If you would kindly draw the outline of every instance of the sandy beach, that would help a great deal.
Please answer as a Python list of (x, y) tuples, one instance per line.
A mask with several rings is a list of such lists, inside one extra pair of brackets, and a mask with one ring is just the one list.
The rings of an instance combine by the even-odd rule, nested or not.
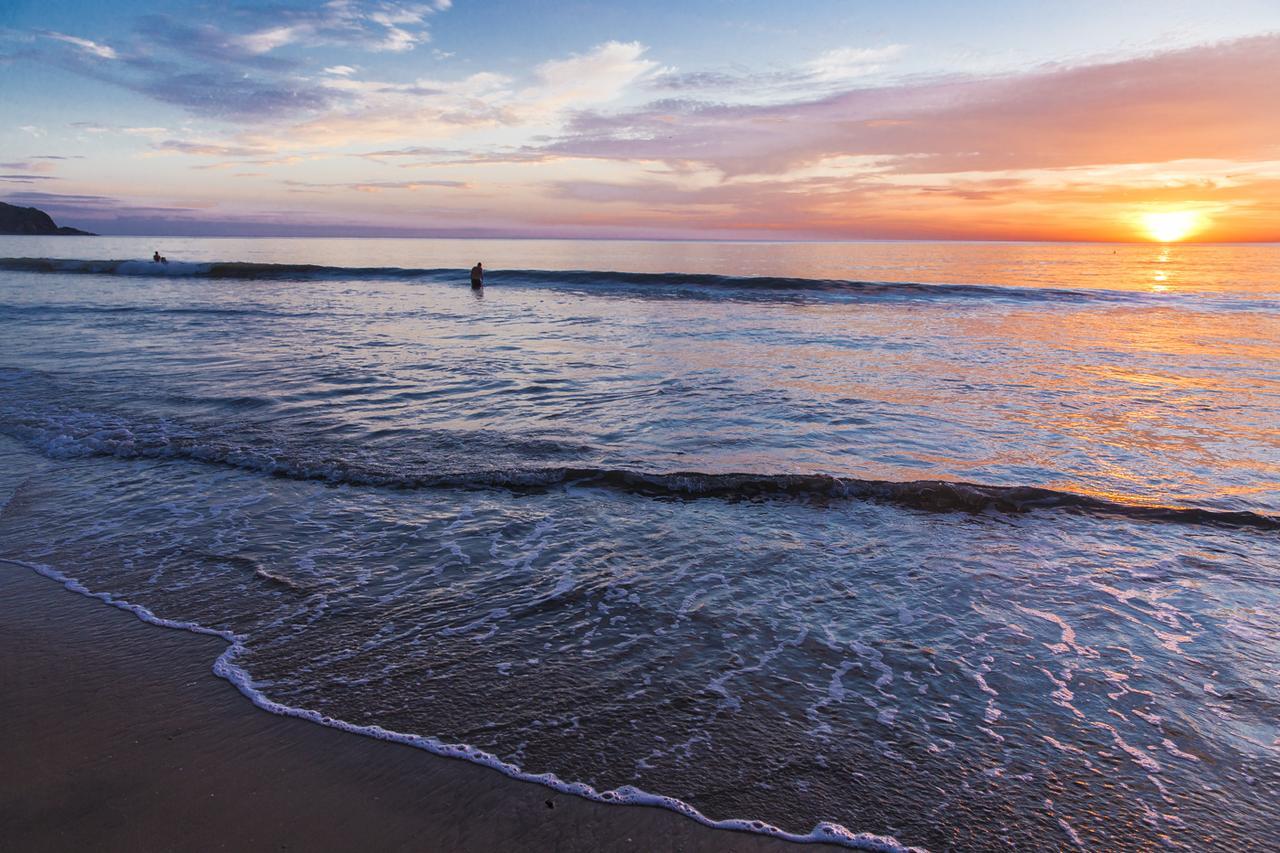
[(8, 564), (0, 568), (0, 594), (5, 602), (0, 634), (0, 713), (7, 725), (0, 747), (0, 836), (9, 850), (511, 850), (605, 851), (610, 850), (733, 851), (795, 850), (793, 843), (710, 828), (658, 808), (605, 806), (507, 778), (493, 770), (263, 712), (209, 670), (224, 644), (217, 639), (147, 625), (125, 612), (65, 590), (60, 585)]

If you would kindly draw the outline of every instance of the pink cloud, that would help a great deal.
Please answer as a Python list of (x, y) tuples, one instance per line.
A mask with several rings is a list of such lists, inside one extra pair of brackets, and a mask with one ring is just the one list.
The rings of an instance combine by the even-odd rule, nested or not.
[(665, 100), (625, 114), (580, 113), (552, 148), (557, 152), (584, 156), (700, 162), (730, 175), (777, 174), (837, 155), (880, 155), (900, 158), (899, 172), (928, 172), (1059, 167), (1206, 157), (1262, 159), (1280, 152), (1280, 35), (1268, 35), (1105, 64), (1050, 68), (1004, 77), (940, 79), (853, 90), (817, 100), (778, 105), (719, 105), (693, 100)]

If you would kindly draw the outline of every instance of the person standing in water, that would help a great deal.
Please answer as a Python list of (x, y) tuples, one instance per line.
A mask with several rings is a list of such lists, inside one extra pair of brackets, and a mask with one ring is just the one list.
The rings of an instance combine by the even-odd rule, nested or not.
[(483, 287), (483, 270), (481, 262), (477, 262), (470, 272), (471, 288), (478, 289)]

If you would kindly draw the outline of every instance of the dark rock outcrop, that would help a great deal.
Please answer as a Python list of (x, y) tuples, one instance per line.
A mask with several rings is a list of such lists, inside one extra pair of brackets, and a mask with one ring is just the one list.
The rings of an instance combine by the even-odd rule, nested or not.
[(0, 201), (0, 235), (72, 235), (97, 236), (92, 233), (69, 227), (59, 227), (48, 214), (36, 208), (14, 206)]

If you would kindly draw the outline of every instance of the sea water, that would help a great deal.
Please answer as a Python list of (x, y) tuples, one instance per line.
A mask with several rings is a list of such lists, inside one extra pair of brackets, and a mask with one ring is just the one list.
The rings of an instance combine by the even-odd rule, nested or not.
[[(224, 634), (232, 644), (217, 666), (261, 706), (457, 755), (598, 799), (660, 803), (709, 822), (871, 847), (1237, 850), (1280, 843), (1280, 247), (979, 244), (753, 244), (533, 241), (0, 238), (0, 555), (157, 620)], [(479, 259), (488, 269), (484, 291), (472, 292), (465, 271)]]

